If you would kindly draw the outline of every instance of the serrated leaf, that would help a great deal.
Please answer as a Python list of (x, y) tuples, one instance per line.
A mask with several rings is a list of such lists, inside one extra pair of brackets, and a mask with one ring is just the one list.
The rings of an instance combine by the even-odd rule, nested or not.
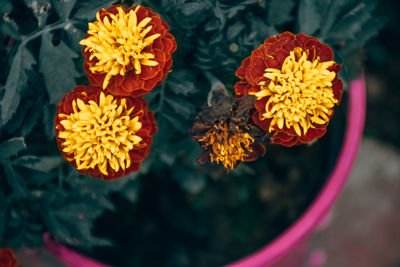
[(52, 3), (57, 12), (62, 20), (64, 20), (68, 18), (76, 2), (76, 0), (52, 0)]
[(178, 114), (184, 118), (187, 119), (189, 119), (192, 115), (196, 107), (192, 104), (186, 99), (181, 98), (172, 96), (169, 96), (165, 98), (166, 103)]
[(342, 50), (344, 54), (346, 54), (350, 53), (358, 47), (361, 46), (367, 42), (372, 38), (375, 37), (384, 26), (387, 23), (388, 19), (387, 17), (376, 17), (371, 19), (366, 23), (365, 23), (363, 27), (360, 31), (355, 34), (355, 39), (346, 43)]
[(292, 0), (272, 0), (268, 2), (267, 17), (267, 23), (270, 25), (276, 25), (278, 26), (285, 23), (290, 22), (293, 18), (291, 14), (291, 12), (294, 6), (295, 6), (295, 2)]
[(199, 2), (192, 2), (186, 3), (182, 5), (181, 6), (181, 10), (182, 14), (186, 15), (187, 16), (193, 15), (195, 13), (200, 11), (207, 6), (207, 3), (202, 1), (197, 1)]
[(64, 161), (62, 157), (60, 156), (45, 156), (39, 157), (30, 155), (27, 155), (20, 157), (13, 162), (14, 165), (22, 166), (26, 168), (38, 171), (45, 172), (49, 172), (60, 166)]
[(78, 53), (81, 53), (82, 47), (79, 43), (84, 37), (86, 32), (82, 29), (81, 28), (74, 25), (75, 24), (70, 24), (70, 25), (65, 27), (65, 30), (68, 35), (69, 43), (71, 44), (71, 48)]
[(198, 92), (198, 90), (192, 80), (193, 79), (191, 74), (187, 71), (183, 70), (176, 70), (171, 73), (169, 78), (167, 81), (168, 86), (175, 94), (180, 95), (188, 96), (189, 95)]
[(56, 107), (55, 105), (51, 105), (47, 103), (46, 104), (43, 108), (43, 121), (42, 121), (44, 129), (45, 136), (49, 139), (47, 140), (51, 140), (55, 138), (55, 124), (54, 119), (56, 112)]
[(364, 3), (360, 3), (353, 8), (353, 9), (337, 22), (330, 32), (326, 36), (327, 39), (344, 40), (355, 39), (355, 34), (362, 29), (364, 23), (368, 21), (372, 17), (369, 10), (368, 6)]
[(228, 26), (227, 32), (227, 36), (225, 37), (229, 40), (232, 40), (242, 32), (246, 27), (247, 26), (243, 23), (241, 22), (237, 22), (232, 25)]
[(39, 71), (43, 74), (46, 87), (49, 98), (49, 104), (57, 104), (65, 94), (73, 89), (76, 85), (75, 78), (80, 76), (75, 67), (73, 59), (79, 56), (62, 41), (56, 46), (52, 42), (52, 36), (48, 31), (42, 35), (42, 41), (39, 54)]
[(12, 61), (11, 67), (5, 84), (3, 88), (5, 91), (4, 95), (0, 102), (1, 108), (1, 124), (2, 126), (6, 124), (15, 112), (17, 110), (20, 100), (20, 94), (23, 88), (27, 83), (27, 76), (25, 71), (31, 68), (36, 61), (29, 50), (25, 47), (19, 47)]
[(44, 99), (40, 95), (35, 101), (33, 106), (28, 114), (25, 118), (22, 128), (20, 130), (20, 134), (23, 136), (27, 136), (32, 130), (37, 123), (42, 114), (42, 110)]
[(347, 0), (327, 0), (321, 2), (324, 3), (320, 7), (321, 13), (323, 10), (323, 19), (321, 22), (321, 36), (325, 38), (326, 35), (330, 30), (334, 24), (343, 7), (349, 3), (351, 1)]
[(244, 37), (248, 40), (247, 41), (252, 38), (252, 35), (257, 36), (259, 40), (258, 41), (254, 43), (254, 49), (255, 49), (263, 42), (266, 37), (271, 36), (278, 34), (278, 32), (274, 26), (272, 26), (266, 25), (264, 21), (259, 18), (256, 17), (252, 19), (251, 23), (251, 33), (250, 35)]
[(86, 1), (85, 2), (81, 1), (77, 2), (81, 4), (78, 8), (76, 12), (73, 16), (75, 18), (90, 20), (94, 18), (98, 10), (109, 7), (115, 1), (105, 0), (97, 0), (93, 1)]
[(321, 15), (319, 12), (318, 7), (317, 9), (319, 0), (301, 0), (299, 5), (298, 18), (298, 22), (299, 32), (304, 33), (310, 35), (312, 35), (319, 29), (321, 21)]
[(171, 113), (164, 110), (160, 115), (166, 119), (172, 126), (182, 133), (184, 133), (187, 131), (188, 127), (183, 121), (174, 114)]
[(9, 161), (8, 161), (4, 163), (4, 170), (7, 181), (11, 188), (12, 188), (13, 192), (17, 198), (27, 198), (31, 194), (30, 193), (26, 184), (24, 180), (19, 174), (18, 172), (13, 169), (13, 167)]
[(51, 210), (48, 210), (44, 211), (43, 209), (42, 213), (42, 217), (47, 229), (49, 229), (50, 233), (62, 241), (67, 243), (71, 242), (71, 237), (70, 233), (64, 225), (57, 219), (55, 215)]
[(216, 30), (218, 29), (220, 25), (220, 21), (216, 18), (211, 18), (213, 19), (210, 19), (208, 23), (204, 26), (204, 30), (207, 31), (211, 31)]
[(0, 20), (0, 32), (2, 32), (9, 36), (13, 37), (15, 39), (20, 39), (19, 32), (19, 28), (15, 21), (9, 16), (13, 9), (13, 6), (10, 0), (1, 0), (0, 3), (0, 16), (4, 19)]
[(0, 160), (5, 160), (17, 155), (22, 150), (26, 149), (26, 146), (25, 141), (23, 137), (14, 137), (0, 144)]

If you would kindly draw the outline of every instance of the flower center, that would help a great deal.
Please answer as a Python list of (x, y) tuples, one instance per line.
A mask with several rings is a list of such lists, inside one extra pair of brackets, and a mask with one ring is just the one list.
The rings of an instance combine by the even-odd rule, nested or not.
[(285, 126), (288, 128), (293, 128), (298, 136), (305, 135), (310, 128), (314, 128), (314, 124), (322, 125), (328, 122), (333, 112), (333, 106), (339, 101), (333, 97), (332, 82), (336, 76), (335, 72), (327, 70), (335, 61), (319, 62), (319, 57), (312, 62), (307, 59), (307, 53), (300, 48), (296, 47), (284, 61), (281, 70), (270, 68), (266, 68), (264, 76), (271, 81), (260, 81), (261, 90), (254, 94), (258, 100), (265, 97), (269, 97), (265, 107), (266, 111), (263, 115), (264, 119), (268, 118), (272, 118), (270, 123), (269, 132), (273, 131), (276, 124), (280, 130)]
[(128, 152), (133, 149), (137, 149), (143, 146), (142, 138), (135, 134), (142, 128), (142, 123), (138, 121), (138, 116), (131, 118), (130, 114), (133, 110), (133, 107), (127, 110), (126, 99), (121, 99), (119, 105), (111, 94), (106, 96), (101, 91), (98, 104), (91, 99), (86, 105), (82, 100), (78, 98), (72, 101), (73, 113), (69, 114), (59, 114), (64, 130), (59, 132), (59, 138), (66, 139), (62, 143), (62, 151), (74, 156), (70, 161), (75, 160), (76, 164), (78, 170), (93, 168), (97, 166), (101, 173), (108, 175), (107, 168), (108, 164), (117, 173), (120, 168), (124, 170), (131, 165), (131, 160)]
[(210, 149), (210, 158), (212, 162), (222, 163), (226, 169), (234, 169), (236, 166), (238, 161), (244, 161), (253, 150), (250, 146), (254, 143), (254, 139), (247, 133), (245, 133), (240, 129), (236, 125), (236, 131), (233, 133), (230, 132), (226, 123), (214, 125), (214, 127), (206, 133), (206, 135), (198, 140), (201, 144), (203, 148)]
[(85, 51), (91, 51), (90, 60), (96, 57), (98, 61), (88, 68), (93, 72), (102, 73), (106, 73), (103, 85), (103, 89), (107, 87), (109, 80), (116, 75), (125, 75), (127, 65), (133, 64), (136, 74), (141, 74), (141, 65), (150, 66), (158, 65), (158, 61), (150, 60), (155, 58), (154, 53), (143, 52), (144, 48), (152, 44), (160, 35), (159, 33), (145, 37), (151, 30), (153, 26), (146, 26), (152, 20), (149, 16), (138, 22), (136, 13), (141, 6), (137, 6), (135, 10), (130, 10), (127, 14), (121, 6), (117, 8), (119, 14), (109, 14), (111, 21), (106, 15), (102, 22), (98, 11), (95, 23), (89, 23), (88, 37), (79, 42), (80, 44), (86, 46)]

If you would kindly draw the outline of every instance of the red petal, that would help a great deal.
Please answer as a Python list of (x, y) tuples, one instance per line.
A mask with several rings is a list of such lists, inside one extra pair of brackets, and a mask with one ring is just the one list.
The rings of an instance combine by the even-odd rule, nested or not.
[(133, 72), (135, 71), (132, 71), (126, 74), (124, 82), (121, 85), (121, 86), (125, 91), (132, 92), (139, 89), (143, 88), (144, 84), (144, 80), (143, 79), (139, 79), (141, 78)]
[(246, 76), (245, 74), (246, 79), (252, 86), (256, 86), (258, 82), (263, 76), (266, 67), (264, 63), (264, 59), (261, 57), (253, 57), (252, 56), (251, 61), (246, 71)]
[(251, 59), (252, 58), (248, 57), (246, 58), (242, 61), (242, 63), (240, 67), (239, 67), (235, 73), (235, 75), (241, 79), (244, 79), (245, 77), (246, 70), (249, 64), (250, 64)]
[(164, 46), (164, 51), (167, 53), (171, 53), (172, 49), (174, 48), (174, 44), (173, 40), (168, 38), (164, 38), (162, 41)]
[(314, 140), (323, 136), (326, 132), (327, 128), (325, 127), (323, 128), (312, 128), (308, 130), (307, 134), (301, 137), (300, 138), (303, 143), (308, 143)]
[(332, 88), (334, 96), (334, 98), (338, 100), (337, 106), (338, 105), (340, 104), (343, 93), (343, 83), (341, 79), (335, 78), (332, 83)]
[(262, 99), (256, 101), (254, 105), (254, 107), (258, 110), (260, 114), (266, 112), (266, 105), (268, 101), (269, 97), (265, 97), (261, 98)]
[(260, 113), (257, 111), (253, 113), (252, 117), (253, 121), (255, 124), (266, 132), (268, 133), (269, 132), (269, 128), (271, 120), (270, 119), (266, 119), (262, 120), (260, 118)]
[(301, 45), (304, 46), (305, 42), (309, 39), (308, 36), (302, 33), (296, 35), (296, 40), (298, 40)]
[(277, 40), (276, 36), (271, 36), (273, 37), (270, 37), (264, 40), (264, 44), (275, 43)]
[(237, 82), (235, 85), (235, 92), (236, 96), (243, 96), (248, 94), (248, 88), (251, 87), (247, 82), (240, 81), (242, 82)]
[[(137, 17), (137, 19), (138, 25), (144, 18), (148, 17), (148, 13), (149, 13), (148, 11), (152, 9), (147, 7), (141, 6), (140, 6), (136, 13)], [(136, 8), (136, 6), (132, 6), (132, 7), (127, 10), (129, 10), (133, 9), (134, 11)]]
[(319, 56), (321, 61), (322, 62), (329, 61), (333, 60), (334, 55), (332, 50), (328, 45), (324, 44), (321, 44), (317, 46), (317, 56)]
[(156, 84), (162, 80), (163, 76), (163, 72), (159, 71), (156, 76), (153, 78), (145, 81), (144, 85), (143, 85), (142, 89), (148, 92), (149, 91), (156, 87)]

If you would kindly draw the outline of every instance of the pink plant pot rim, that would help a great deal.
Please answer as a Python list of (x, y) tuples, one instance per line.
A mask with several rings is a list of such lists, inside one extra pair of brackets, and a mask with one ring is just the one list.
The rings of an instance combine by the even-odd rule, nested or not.
[(363, 132), (366, 108), (366, 101), (365, 78), (363, 73), (360, 78), (351, 82), (349, 92), (349, 109), (347, 119), (347, 125), (343, 145), (335, 166), (325, 185), (316, 199), (302, 216), (290, 227), (273, 241), (254, 253), (236, 262), (227, 265), (227, 267), (250, 267), (269, 266), (276, 262), (312, 232), (316, 228), (318, 224), (330, 210), (332, 205), (339, 194), (348, 178), (358, 151)]
[[(328, 212), (337, 197), (341, 191), (349, 175), (356, 157), (362, 135), (364, 125), (366, 101), (365, 78), (363, 74), (359, 79), (351, 82), (349, 93), (349, 108), (347, 124), (344, 141), (341, 151), (334, 168), (327, 182), (316, 199), (302, 216), (289, 228), (272, 242), (268, 244), (256, 252), (236, 262), (226, 265), (229, 267), (250, 267), (269, 266), (276, 262), (313, 231)], [(45, 233), (45, 248), (68, 267), (110, 267), (107, 265), (99, 263), (72, 250), (51, 239), (49, 235)]]

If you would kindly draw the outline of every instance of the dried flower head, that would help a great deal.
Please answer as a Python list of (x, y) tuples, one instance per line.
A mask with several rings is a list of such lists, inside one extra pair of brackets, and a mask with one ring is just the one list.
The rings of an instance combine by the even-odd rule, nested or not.
[(334, 113), (333, 106), (339, 104), (343, 91), (343, 82), (336, 76), (342, 67), (333, 61), (333, 51), (327, 44), (322, 44), (316, 38), (302, 34), (295, 35), (286, 32), (279, 35), (266, 39), (262, 45), (252, 53), (252, 55), (244, 60), (240, 68), (236, 71), (236, 75), (242, 80), (235, 85), (235, 90), (238, 97), (245, 95), (254, 95), (258, 98), (255, 104), (256, 111), (253, 115), (253, 119), (256, 124), (267, 132), (272, 134), (271, 143), (289, 146), (309, 142), (325, 134), (327, 126)]
[(238, 99), (232, 104), (231, 98), (222, 90), (214, 92), (211, 102), (211, 106), (205, 106), (196, 117), (193, 127), (189, 130), (189, 134), (193, 136), (194, 140), (200, 143), (201, 147), (205, 150), (197, 161), (202, 164), (206, 162), (208, 156), (212, 162), (222, 163), (228, 171), (237, 167), (240, 162), (245, 161), (253, 161), (265, 154), (265, 148), (262, 143), (264, 136), (263, 131), (251, 123), (249, 111), (254, 103), (255, 97), (249, 96)]
[(4, 249), (0, 249), (0, 266), (3, 267), (17, 267), (17, 261), (14, 254), (13, 250), (10, 248), (2, 248)]
[(65, 95), (58, 106), (57, 113), (55, 120), (58, 145), (65, 159), (82, 174), (87, 173), (92, 176), (101, 178), (105, 180), (111, 180), (138, 170), (141, 162), (149, 153), (152, 137), (156, 129), (153, 113), (147, 110), (147, 104), (144, 99), (118, 96), (103, 92), (100, 87), (80, 85), (69, 93)]
[(171, 54), (176, 50), (176, 45), (175, 38), (168, 32), (169, 27), (163, 19), (150, 8), (138, 5), (127, 9), (118, 5), (110, 7), (106, 10), (102, 9), (96, 14), (96, 21), (89, 23), (89, 29), (85, 38), (79, 43), (84, 46), (83, 51), (85, 58), (84, 69), (91, 83), (106, 88), (115, 95), (130, 95), (136, 97), (147, 93), (160, 83), (166, 75), (172, 64)]

